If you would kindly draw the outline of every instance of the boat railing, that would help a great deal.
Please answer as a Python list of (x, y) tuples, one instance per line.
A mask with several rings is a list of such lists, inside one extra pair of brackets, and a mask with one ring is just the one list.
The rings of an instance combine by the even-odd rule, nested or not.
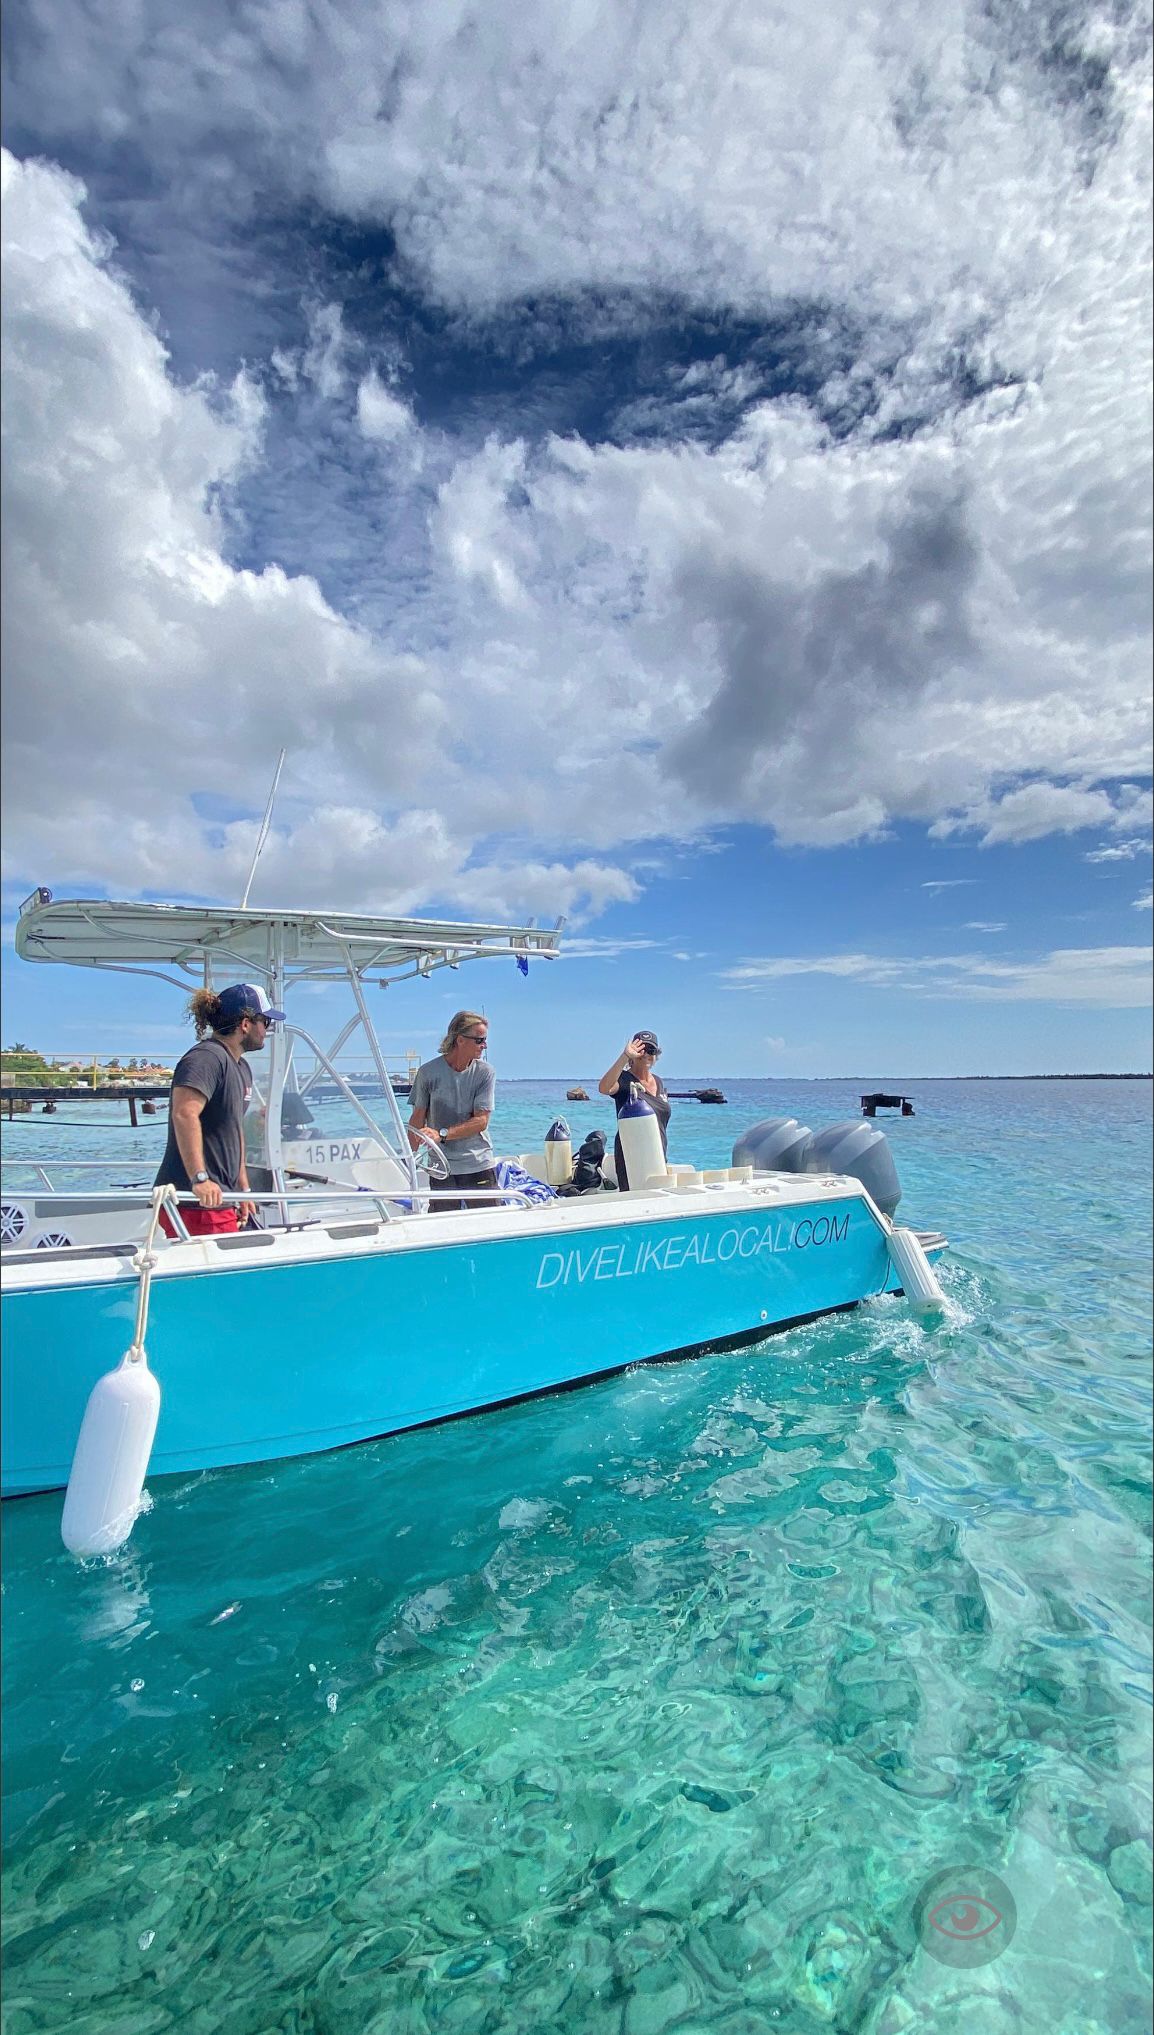
[[(56, 1173), (71, 1171), (118, 1173), (134, 1170), (132, 1158), (120, 1160), (101, 1160), (66, 1158), (54, 1155), (46, 1159), (20, 1158), (4, 1158), (0, 1163), (4, 1171), (33, 1171), (44, 1186), (50, 1191), (54, 1191), (47, 1170), (50, 1165)], [(152, 1166), (155, 1160), (141, 1160), (141, 1166)]]
[[(247, 1231), (221, 1232), (210, 1241), (297, 1230), (330, 1220), (371, 1220), (378, 1226), (416, 1215), (452, 1212), (429, 1204), (462, 1202), (462, 1190), (421, 1185), (415, 1194), (367, 1188), (357, 1183), (335, 1181), (313, 1186), (294, 1187), (283, 1194), (255, 1191), (222, 1193), (220, 1206), (227, 1208), (255, 1203), (264, 1215)], [(42, 1161), (3, 1161), (5, 1172), (19, 1168), (36, 1173), (48, 1200), (66, 1204), (73, 1215), (82, 1197), (84, 1212), (94, 1215), (146, 1210), (151, 1204), (153, 1182), (104, 1188), (59, 1188), (53, 1184)], [(47, 1251), (43, 1244), (21, 1248), (13, 1239), (6, 1239), (5, 1258), (43, 1262), (47, 1256), (66, 1259), (92, 1250), (91, 1242), (62, 1242)], [(535, 1205), (523, 1191), (511, 1188), (469, 1189), (468, 1200), (503, 1207), (529, 1208)], [(175, 1196), (169, 1208), (181, 1242), (193, 1240), (180, 1211), (199, 1205), (194, 1194), (186, 1193)], [(56, 1172), (75, 1166), (82, 1171), (112, 1171), (103, 1161), (54, 1161)], [(131, 1238), (125, 1238), (123, 1248), (135, 1248)], [(275, 1211), (276, 1219), (270, 1226), (268, 1212)], [(120, 1248), (111, 1241), (101, 1249)]]
[[(289, 1052), (279, 1088), (275, 1087), (270, 1100), (270, 1109), (278, 1103), (284, 1092), (283, 1083), (299, 1039), (313, 1055), (315, 1064), (312, 1080), (321, 1067), (329, 1074), (344, 1099), (360, 1117), (370, 1132), (409, 1174), (411, 1191), (418, 1190), (416, 1168), (397, 1104), (396, 1095), (386, 1071), (359, 980), (353, 969), (349, 978), (357, 1005), (357, 1016), (349, 1021), (333, 1048), (333, 1055), (344, 1045), (359, 1022), (371, 1050), (381, 1086), (382, 1098), (388, 1105), (397, 1141), (395, 1145), (338, 1068), (335, 1061), (303, 1027), (297, 1024), (287, 1024), (284, 1030)], [(275, 1155), (270, 1148), (270, 1160), (279, 1157), (279, 1138)], [(308, 1095), (309, 1082), (307, 1078), (302, 1094)], [(266, 1138), (269, 1121), (266, 1117)]]

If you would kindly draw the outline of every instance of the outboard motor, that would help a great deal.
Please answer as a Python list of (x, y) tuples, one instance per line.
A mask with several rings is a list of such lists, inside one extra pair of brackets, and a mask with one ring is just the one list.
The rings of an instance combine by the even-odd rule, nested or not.
[(795, 1173), (806, 1170), (805, 1155), (813, 1133), (791, 1117), (763, 1120), (741, 1135), (733, 1145), (731, 1162), (733, 1166), (752, 1165), (757, 1171), (777, 1171)]
[(804, 1152), (801, 1170), (807, 1173), (830, 1173), (858, 1179), (885, 1215), (892, 1217), (902, 1196), (894, 1161), (884, 1132), (873, 1123), (854, 1119), (831, 1126), (813, 1137)]

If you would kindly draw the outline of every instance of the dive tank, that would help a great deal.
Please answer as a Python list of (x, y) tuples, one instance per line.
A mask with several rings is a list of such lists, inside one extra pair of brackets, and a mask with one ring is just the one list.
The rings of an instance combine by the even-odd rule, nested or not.
[(564, 1118), (557, 1118), (546, 1133), (544, 1149), (546, 1166), (546, 1180), (548, 1185), (555, 1187), (565, 1184), (572, 1177), (572, 1148), (569, 1128)]
[(665, 1172), (666, 1160), (657, 1117), (639, 1084), (633, 1083), (630, 1098), (618, 1116), (617, 1129), (628, 1187), (643, 1188), (650, 1177)]

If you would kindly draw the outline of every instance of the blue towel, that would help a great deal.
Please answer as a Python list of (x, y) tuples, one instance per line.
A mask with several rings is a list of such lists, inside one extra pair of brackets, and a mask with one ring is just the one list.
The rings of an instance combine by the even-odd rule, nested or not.
[(513, 1189), (531, 1203), (546, 1203), (556, 1198), (554, 1191), (549, 1185), (531, 1176), (518, 1164), (509, 1160), (498, 1160), (496, 1168), (498, 1187), (505, 1190)]

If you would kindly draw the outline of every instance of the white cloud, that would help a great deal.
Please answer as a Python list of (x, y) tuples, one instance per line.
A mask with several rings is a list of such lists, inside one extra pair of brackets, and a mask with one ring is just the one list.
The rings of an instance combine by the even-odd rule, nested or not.
[(1150, 910), (1154, 901), (1154, 893), (1149, 888), (1146, 892), (1134, 900), (1134, 908), (1141, 910)]
[(654, 951), (662, 945), (660, 941), (643, 937), (630, 938), (626, 937), (614, 938), (585, 935), (571, 938), (567, 935), (561, 953), (562, 960), (614, 960), (625, 954)]
[(1057, 950), (1035, 959), (1004, 961), (976, 955), (916, 957), (854, 954), (748, 959), (723, 972), (723, 979), (740, 988), (752, 989), (792, 977), (818, 975), (934, 998), (1039, 1002), (1092, 1005), (1102, 1008), (1145, 1008), (1151, 1001), (1151, 954), (1149, 948), (1116, 946), (1081, 950)]
[(722, 972), (722, 978), (739, 986), (751, 986), (795, 976), (821, 974), (847, 980), (862, 980), (876, 987), (905, 982), (930, 970), (956, 966), (958, 957), (945, 957), (920, 961), (859, 953), (824, 956), (782, 956), (761, 959), (749, 958)]
[(341, 306), (337, 303), (312, 304), (308, 308), (308, 342), (301, 361), (301, 369), (324, 399), (331, 401), (342, 395), (346, 382), (348, 341), (343, 326)]
[(1023, 786), (997, 799), (988, 800), (960, 815), (946, 817), (930, 830), (939, 837), (963, 830), (979, 832), (984, 847), (1006, 842), (1024, 842), (1043, 838), (1055, 832), (1072, 832), (1109, 823), (1114, 810), (1110, 796), (1104, 790), (1089, 790), (1049, 783), (1036, 783)]
[(498, 918), (526, 912), (540, 916), (543, 924), (560, 915), (576, 925), (601, 913), (608, 905), (635, 902), (640, 895), (639, 886), (625, 870), (588, 859), (577, 860), (573, 865), (519, 861), (503, 867), (498, 864), (460, 871), (455, 880), (454, 893), (474, 913)]
[(1086, 854), (1085, 860), (1092, 864), (1132, 860), (1140, 854), (1150, 854), (1152, 844), (1147, 840), (1132, 838), (1120, 842), (1115, 845), (1106, 845)]
[[(34, 850), (60, 866), (94, 854), (108, 865), (131, 827), (151, 827), (176, 860), (160, 873), (170, 883), (195, 833), (185, 801), (201, 787), (235, 796), (266, 768), (286, 727), (310, 728), (323, 758), (330, 724), (389, 681), (378, 652), (327, 607), (312, 580), (234, 570), (226, 561), (223, 498), (258, 452), (260, 407), (205, 386), (181, 388), (169, 374), (165, 352), (109, 263), (109, 249), (81, 223), (79, 186), (45, 165), (18, 165), (4, 157), (8, 596), (6, 606), (8, 829), (26, 868)], [(45, 798), (44, 758), (50, 759), (52, 796)], [(412, 719), (400, 693), (397, 711)]]
[(253, 889), (253, 901), (298, 903), (303, 906), (327, 903), (337, 896), (379, 900), (379, 909), (398, 913), (411, 912), (438, 889), (453, 887), (463, 854), (438, 811), (413, 807), (384, 823), (376, 812), (351, 805), (320, 805), (305, 814), (294, 827), (270, 832)]
[[(588, 861), (491, 869), (469, 865), (475, 834), (447, 818), (444, 677), (429, 660), (388, 651), (330, 607), (312, 578), (230, 565), (226, 505), (239, 475), (258, 457), (262, 411), (250, 385), (182, 387), (110, 260), (110, 248), (83, 225), (81, 187), (49, 166), (4, 158), (6, 400), (10, 439), (6, 477), (5, 740), (7, 863), (14, 879), (51, 869), (54, 882), (94, 882), (115, 890), (239, 896), (251, 856), (271, 762), (282, 743), (290, 750), (277, 824), (263, 856), (254, 896), (406, 910), (436, 895), (498, 899), (516, 917), (526, 908), (594, 910), (637, 893), (625, 872)], [(201, 794), (255, 816), (215, 827), (197, 816)], [(505, 829), (511, 816), (506, 773), (492, 794)]]
[(1033, 963), (980, 964), (968, 993), (975, 997), (993, 1000), (1050, 1002), (1067, 1005), (1082, 1004), (1105, 1008), (1145, 1008), (1152, 1000), (1150, 949), (1117, 946), (1082, 950), (1057, 950)]
[(520, 484), (524, 468), (524, 447), (519, 443), (501, 444), (491, 439), (480, 454), (460, 460), (440, 489), (433, 524), (434, 541), (462, 582), (475, 582), (504, 610), (526, 609), (529, 605), (519, 569), (531, 559), (531, 547), (508, 512), (509, 491)]
[(993, 922), (971, 921), (965, 923), (964, 929), (988, 933), (998, 933), (1006, 930), (1006, 922)]
[(360, 382), (357, 394), (357, 416), (360, 429), (366, 438), (380, 442), (393, 443), (406, 437), (413, 431), (415, 421), (410, 407), (381, 381), (375, 371), (371, 371)]
[(991, 522), (1004, 480), (987, 496), (971, 486), (954, 443), (832, 444), (785, 402), (763, 408), (720, 446), (619, 447), (554, 440), (538, 453), (496, 441), (462, 463), (442, 490), (433, 535), (449, 569), (478, 596), (488, 596), (490, 658), (503, 641), (520, 664), (553, 662), (557, 645), (580, 675), (584, 712), (599, 719), (605, 756), (622, 726), (617, 811), (659, 827), (662, 807), (688, 829), (735, 818), (771, 825), (785, 842), (834, 844), (881, 833), (896, 819), (937, 825), (942, 833), (977, 828), (991, 841), (1114, 821), (1116, 794), (1095, 780), (1147, 767), (1150, 720), (1127, 637), (1115, 641), (1104, 609), (1098, 643), (1053, 644), (1040, 660), (1035, 620), (995, 552)]
[[(304, 345), (266, 341), (276, 416), (321, 411), (346, 439), (288, 443), (276, 472), (260, 476), (262, 422), (253, 384), (184, 386), (69, 180), (42, 164), (11, 168), (8, 382), (14, 442), (9, 581), (10, 839), (15, 866), (225, 892), (245, 863), (252, 823), (206, 831), (189, 800), (199, 790), (259, 812), (271, 757), (287, 743), (286, 811), (315, 807), (315, 870), (359, 899), (411, 897), (423, 879), (480, 897), (556, 893), (579, 913), (626, 896), (623, 845), (738, 819), (813, 846), (877, 837), (901, 821), (1008, 843), (1081, 827), (1136, 831), (1133, 779), (1151, 767), (1146, 697), (1148, 112), (1132, 14), (1059, 31), (1077, 89), (1064, 90), (1045, 11), (899, 1), (888, 10), (672, 4), (459, 8), (455, 0), (344, 9), (31, 0), (11, 36), (22, 118), (61, 150), (131, 148), (166, 208), (149, 218), (175, 266), (205, 220), (242, 220), (245, 253), (258, 248), (257, 218), (380, 226), (398, 248), (392, 283), (458, 311), (460, 332), (492, 314), (513, 362), (551, 318), (564, 341), (747, 317), (799, 393), (749, 406), (756, 383), (745, 360), (677, 364), (594, 442), (471, 420), (468, 442), (422, 430), (392, 382), (388, 334), (366, 347), (327, 278), (297, 285), (310, 307)], [(317, 574), (239, 571), (238, 483), (298, 497), (283, 515)], [(337, 499), (360, 545), (328, 570)], [(482, 870), (486, 837), (515, 833), (521, 850)]]
[(300, 386), (300, 359), (289, 349), (274, 346), (270, 355), (270, 364), (277, 379), (283, 387), (294, 391)]
[[(284, 6), (238, 9), (210, 0), (191, 17), (172, 0), (97, 10), (29, 2), (35, 29), (20, 39), (17, 85), (46, 132), (133, 144), (170, 172), (239, 203), (269, 184), (396, 233), (403, 262), (446, 302), (475, 309), (521, 296), (578, 290), (694, 290), (703, 301), (766, 305), (796, 294), (829, 303), (830, 288), (903, 319), (932, 307), (956, 330), (970, 330), (1027, 286), (1061, 224), (1061, 200), (1091, 133), (1047, 46), (1047, 16), (898, 0), (882, 14), (788, 0), (773, 9), (643, 1), (626, 12), (604, 0), (547, 0), (531, 11), (504, 0), (467, 14), (452, 0), (381, 10), (357, 0), (339, 10)], [(1105, 129), (1139, 88), (1126, 69), (1128, 24), (1121, 13), (1092, 54), (1112, 67), (1097, 110)], [(1062, 23), (1067, 64), (1083, 56), (1076, 23)], [(911, 361), (911, 377), (933, 383), (932, 348)]]

